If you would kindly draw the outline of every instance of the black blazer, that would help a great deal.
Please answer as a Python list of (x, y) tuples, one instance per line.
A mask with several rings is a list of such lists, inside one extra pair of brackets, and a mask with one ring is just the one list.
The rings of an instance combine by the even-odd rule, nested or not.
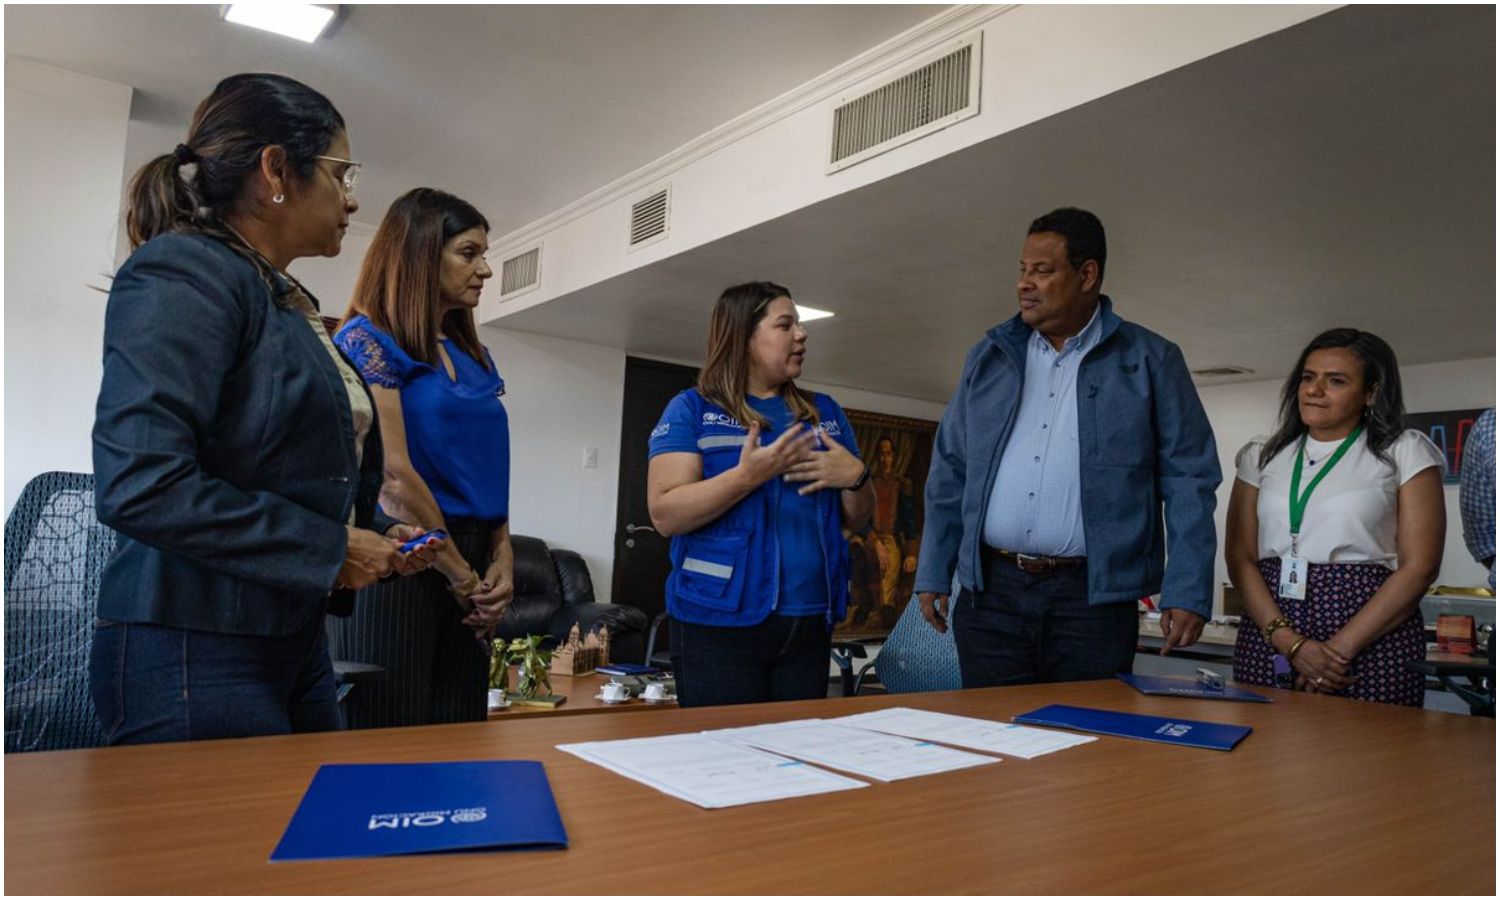
[(390, 519), (374, 522), (382, 465), (378, 422), (372, 423), (360, 467), (356, 463), (353, 424), (345, 386), (326, 349), (298, 309), (279, 307), (274, 300), (292, 288), (279, 274), (270, 287), (248, 260), (215, 238), (173, 233), (152, 239), (132, 254), (113, 280), (105, 321), (103, 375), (92, 438), (98, 519), (122, 534), (102, 576), (97, 615), (105, 619), (247, 635), (285, 635), (327, 612), (347, 615), (352, 609), (352, 591), (329, 595), (345, 554), (350, 509), (359, 527), (388, 526)]

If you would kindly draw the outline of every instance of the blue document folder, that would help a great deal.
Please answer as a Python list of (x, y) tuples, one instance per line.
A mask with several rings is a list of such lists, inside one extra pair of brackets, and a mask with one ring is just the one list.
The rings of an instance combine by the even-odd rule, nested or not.
[(1202, 699), (1268, 703), (1272, 700), (1264, 695), (1230, 685), (1215, 688), (1207, 685), (1195, 678), (1141, 675), (1120, 673), (1117, 677), (1143, 694), (1177, 696)]
[(275, 861), (349, 858), (482, 849), (559, 849), (567, 847), (567, 837), (542, 764), (532, 760), (385, 764), (332, 764), (320, 766), (270, 860)]
[(1198, 748), (1228, 751), (1253, 730), (1247, 726), (1230, 725), (1185, 719), (1150, 716), (1061, 705), (1051, 705), (1014, 717), (1016, 723), (1064, 728), (1094, 733)]

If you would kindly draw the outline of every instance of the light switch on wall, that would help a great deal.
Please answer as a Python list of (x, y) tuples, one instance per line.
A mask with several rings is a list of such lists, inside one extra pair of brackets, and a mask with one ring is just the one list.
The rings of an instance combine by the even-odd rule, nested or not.
[(589, 469), (597, 468), (598, 462), (598, 448), (584, 448), (583, 459), (583, 467)]

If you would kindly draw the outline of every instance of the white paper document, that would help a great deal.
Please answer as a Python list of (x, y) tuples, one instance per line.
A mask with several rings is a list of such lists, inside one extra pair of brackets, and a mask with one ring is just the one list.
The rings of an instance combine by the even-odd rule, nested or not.
[(1060, 750), (1095, 741), (1095, 737), (1048, 730), (1007, 723), (922, 710), (897, 707), (848, 716), (829, 721), (842, 725), (1030, 759)]
[(918, 741), (814, 719), (705, 732), (705, 734), (747, 744), (777, 753), (883, 781), (889, 781), (995, 763), (999, 760)]
[(657, 737), (560, 745), (556, 748), (689, 803), (712, 809), (866, 787), (866, 783), (708, 734), (697, 733)]

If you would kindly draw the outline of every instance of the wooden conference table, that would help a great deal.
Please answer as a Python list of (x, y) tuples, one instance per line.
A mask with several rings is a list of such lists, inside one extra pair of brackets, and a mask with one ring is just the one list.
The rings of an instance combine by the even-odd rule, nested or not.
[[(913, 695), (873, 696), (756, 706), (663, 710), (651, 715), (537, 716), (473, 724), (6, 756), (5, 889), (10, 893), (868, 893), (1495, 893), (1495, 721), (1278, 691), (1272, 705), (1144, 697), (1116, 681)], [(1109, 738), (1030, 761), (1010, 758), (993, 765), (826, 795), (719, 810), (701, 810), (553, 749), (556, 743), (652, 735), (809, 717), (827, 717), (898, 705), (1004, 720), (1050, 702), (1254, 725), (1255, 731), (1230, 754)], [(471, 853), (272, 865), (266, 860), (320, 763), (533, 758), (544, 762), (572, 844), (566, 851)]]

